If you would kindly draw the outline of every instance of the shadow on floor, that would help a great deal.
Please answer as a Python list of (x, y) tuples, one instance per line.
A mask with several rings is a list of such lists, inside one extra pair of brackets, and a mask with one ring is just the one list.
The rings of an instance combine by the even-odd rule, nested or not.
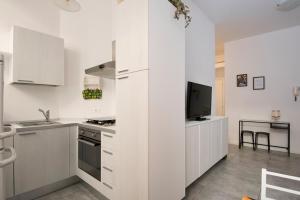
[(83, 182), (81, 182), (79, 183), (63, 189), (50, 194), (39, 198), (36, 200), (109, 200), (103, 196), (98, 192), (92, 188), (92, 187), (87, 184)]

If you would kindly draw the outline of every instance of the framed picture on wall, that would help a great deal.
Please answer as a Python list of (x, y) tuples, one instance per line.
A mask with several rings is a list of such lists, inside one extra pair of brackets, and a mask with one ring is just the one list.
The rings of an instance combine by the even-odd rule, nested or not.
[(241, 75), (237, 75), (237, 87), (247, 87), (248, 85), (248, 78), (247, 74), (239, 74)]
[(260, 76), (258, 77), (253, 77), (253, 90), (264, 90), (265, 88), (265, 78), (264, 76)]

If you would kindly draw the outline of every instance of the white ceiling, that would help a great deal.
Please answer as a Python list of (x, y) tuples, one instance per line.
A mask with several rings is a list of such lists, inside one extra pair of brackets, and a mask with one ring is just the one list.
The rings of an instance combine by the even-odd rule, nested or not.
[(203, 11), (216, 25), (216, 32), (217, 54), (222, 54), (224, 42), (235, 40), (259, 34), (290, 27), (300, 25), (300, 7), (288, 12), (278, 11), (274, 0), (194, 0)]

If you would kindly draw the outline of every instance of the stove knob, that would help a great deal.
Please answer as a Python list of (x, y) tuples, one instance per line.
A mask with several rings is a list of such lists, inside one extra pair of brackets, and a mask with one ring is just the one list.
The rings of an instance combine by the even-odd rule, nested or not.
[(82, 130), (81, 129), (80, 134), (84, 134), (84, 131)]
[(92, 137), (96, 137), (96, 134), (94, 133), (92, 133)]

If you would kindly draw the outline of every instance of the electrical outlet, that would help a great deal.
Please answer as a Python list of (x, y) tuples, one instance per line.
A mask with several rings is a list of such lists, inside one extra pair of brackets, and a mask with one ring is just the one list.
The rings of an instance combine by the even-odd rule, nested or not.
[(99, 108), (95, 108), (94, 111), (94, 113), (100, 113), (101, 111), (101, 109)]

